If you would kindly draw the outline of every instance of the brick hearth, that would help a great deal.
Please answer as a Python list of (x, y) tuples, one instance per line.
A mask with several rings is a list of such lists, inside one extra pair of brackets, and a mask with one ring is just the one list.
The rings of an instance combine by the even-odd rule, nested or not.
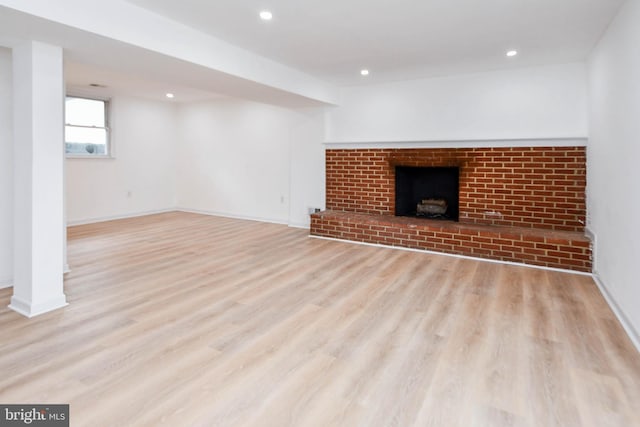
[[(311, 231), (313, 235), (443, 252), (583, 271), (591, 271), (590, 241), (584, 236), (586, 168), (585, 147), (527, 147), (520, 148), (385, 149), (330, 149), (326, 151), (327, 211), (312, 215)], [(460, 223), (412, 218), (395, 217), (395, 166), (456, 166), (460, 168), (459, 198), (460, 206)]]

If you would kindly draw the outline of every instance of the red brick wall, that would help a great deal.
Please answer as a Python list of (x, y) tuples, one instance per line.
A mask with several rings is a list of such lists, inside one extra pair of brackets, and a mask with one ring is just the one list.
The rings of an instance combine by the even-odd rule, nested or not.
[(585, 147), (526, 147), (522, 148), (461, 148), (439, 149), (327, 149), (326, 154), (326, 204), (328, 210), (374, 214), (395, 215), (395, 166), (458, 166), (460, 170), (459, 200), (460, 204), (460, 223), (488, 224), (573, 231), (583, 231), (585, 218), (586, 152)]
[(325, 237), (426, 250), (506, 261), (587, 272), (591, 270), (591, 247), (589, 239), (582, 233), (562, 231), (553, 231), (540, 229), (461, 224), (448, 221), (429, 220), (331, 211), (325, 211), (311, 215), (311, 234)]

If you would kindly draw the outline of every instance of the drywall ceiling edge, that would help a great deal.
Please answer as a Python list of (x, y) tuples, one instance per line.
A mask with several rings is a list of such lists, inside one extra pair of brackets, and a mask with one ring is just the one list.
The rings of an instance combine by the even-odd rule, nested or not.
[(327, 104), (337, 104), (338, 92), (337, 88), (300, 71), (255, 54), (171, 20), (120, 0), (112, 0), (108, 2), (80, 0), (60, 0), (53, 2), (46, 0), (0, 0), (0, 5), (41, 18), (125, 43), (194, 64)]

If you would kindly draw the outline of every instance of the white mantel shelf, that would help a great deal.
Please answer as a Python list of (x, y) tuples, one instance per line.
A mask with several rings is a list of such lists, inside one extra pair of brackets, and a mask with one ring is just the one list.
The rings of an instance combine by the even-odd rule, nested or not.
[(493, 139), (443, 140), (399, 141), (326, 141), (323, 143), (326, 149), (400, 149), (423, 148), (474, 148), (523, 147), (576, 146), (583, 147), (587, 145), (588, 137), (566, 137), (566, 138), (498, 139)]

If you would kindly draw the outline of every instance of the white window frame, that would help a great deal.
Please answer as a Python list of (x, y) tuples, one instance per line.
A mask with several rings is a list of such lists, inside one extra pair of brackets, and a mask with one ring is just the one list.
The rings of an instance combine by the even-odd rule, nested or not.
[[(90, 154), (66, 153), (66, 129), (65, 132), (65, 138), (64, 142), (65, 146), (65, 157), (71, 159), (110, 159), (115, 158), (112, 140), (112, 130), (110, 121), (111, 117), (111, 98), (104, 97), (86, 94), (71, 93), (66, 93), (65, 100), (65, 114), (64, 127), (76, 127), (100, 129), (105, 129), (106, 133), (106, 154)], [(105, 127), (73, 125), (66, 122), (66, 98), (74, 98), (85, 99), (95, 101), (100, 101), (104, 103)]]

